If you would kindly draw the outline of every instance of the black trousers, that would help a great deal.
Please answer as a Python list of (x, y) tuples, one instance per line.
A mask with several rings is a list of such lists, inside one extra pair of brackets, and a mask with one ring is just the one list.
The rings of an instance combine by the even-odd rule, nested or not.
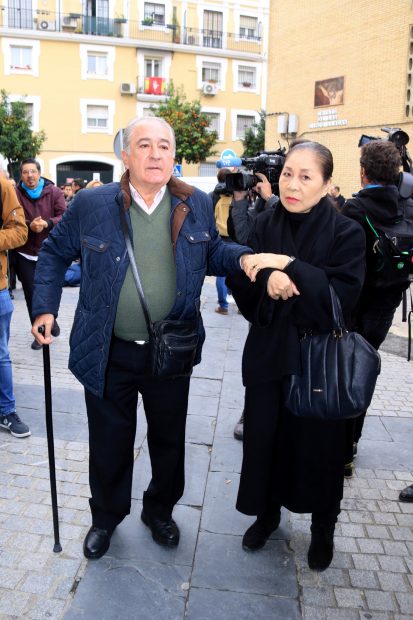
[(138, 394), (142, 396), (148, 428), (147, 438), (152, 470), (152, 478), (143, 497), (143, 507), (147, 514), (164, 519), (171, 515), (174, 506), (183, 495), (185, 479), (184, 473), (185, 433), (190, 378), (158, 379), (146, 374), (148, 347), (125, 341), (113, 337), (108, 364), (104, 396), (100, 398), (85, 390), (89, 429), (89, 477), (91, 492), (90, 504), (93, 525), (111, 531), (130, 513)]
[(20, 281), (21, 281), (26, 303), (31, 323), (33, 323), (34, 318), (32, 315), (32, 301), (34, 286), (34, 277), (37, 261), (27, 259), (16, 251), (14, 254), (14, 265), (15, 271)]

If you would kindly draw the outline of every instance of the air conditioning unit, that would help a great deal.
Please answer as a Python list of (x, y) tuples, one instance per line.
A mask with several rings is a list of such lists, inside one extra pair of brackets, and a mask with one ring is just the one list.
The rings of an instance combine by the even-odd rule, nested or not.
[(136, 94), (136, 88), (135, 84), (131, 83), (121, 83), (120, 87), (120, 91), (122, 95), (132, 95)]
[(62, 24), (65, 28), (76, 29), (78, 25), (78, 21), (77, 18), (74, 18), (70, 16), (64, 16), (62, 20)]
[(37, 29), (40, 30), (50, 30), (54, 31), (55, 29), (55, 22), (53, 22), (45, 20), (40, 20), (42, 21), (37, 21)]
[(218, 87), (216, 84), (210, 83), (204, 83), (202, 89), (203, 94), (213, 96), (211, 95), (216, 95), (218, 91)]

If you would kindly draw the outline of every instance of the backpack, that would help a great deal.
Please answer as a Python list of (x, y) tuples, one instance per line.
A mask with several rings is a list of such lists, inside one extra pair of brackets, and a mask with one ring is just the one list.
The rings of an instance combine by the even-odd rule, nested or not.
[(384, 288), (395, 285), (404, 285), (407, 289), (413, 270), (413, 200), (399, 200), (397, 217), (393, 224), (376, 224), (370, 216), (365, 215), (367, 251), (367, 267), (366, 284), (375, 287)]
[(229, 216), (230, 206), (232, 202), (232, 194), (228, 195), (222, 194), (216, 204), (214, 212), (215, 216), (216, 226), (220, 236), (224, 237), (228, 237), (227, 223)]

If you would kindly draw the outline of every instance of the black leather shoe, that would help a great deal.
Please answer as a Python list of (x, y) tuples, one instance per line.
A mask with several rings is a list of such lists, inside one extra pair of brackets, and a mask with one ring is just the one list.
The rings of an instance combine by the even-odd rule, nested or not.
[(413, 484), (412, 484), (401, 491), (399, 495), (399, 501), (406, 502), (413, 502)]
[(281, 516), (279, 510), (273, 514), (258, 515), (257, 520), (248, 528), (243, 537), (242, 546), (244, 550), (255, 551), (263, 547), (272, 533), (278, 528)]
[(310, 569), (321, 572), (328, 568), (333, 558), (334, 548), (333, 538), (335, 533), (319, 531), (317, 531), (312, 533), (310, 546), (308, 552), (308, 564)]
[(42, 345), (41, 344), (36, 341), (38, 340), (33, 340), (33, 341), (31, 345), (31, 349), (35, 350), (39, 350), (42, 349)]
[(141, 515), (141, 519), (145, 525), (149, 527), (152, 533), (153, 540), (160, 545), (170, 547), (174, 547), (178, 545), (180, 537), (179, 528), (171, 516), (168, 520), (163, 520), (156, 517), (152, 517), (148, 515), (142, 509)]
[(51, 330), (51, 335), (54, 337), (58, 337), (60, 334), (60, 327), (55, 319), (53, 326)]
[(109, 550), (111, 536), (107, 530), (92, 526), (86, 536), (83, 547), (84, 556), (89, 559), (99, 559)]

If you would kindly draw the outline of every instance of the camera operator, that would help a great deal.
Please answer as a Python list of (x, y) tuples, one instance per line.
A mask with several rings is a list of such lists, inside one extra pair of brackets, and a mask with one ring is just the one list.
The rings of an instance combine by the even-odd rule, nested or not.
[[(225, 181), (226, 177), (231, 171), (227, 168), (223, 168), (218, 171), (217, 176), (218, 183), (210, 194), (213, 206), (216, 226), (220, 236), (223, 241), (233, 243), (229, 235), (227, 226), (232, 198), (232, 193), (226, 189), (226, 185)], [(216, 276), (216, 285), (218, 300), (218, 304), (214, 310), (219, 314), (228, 315), (228, 296), (229, 292), (225, 283), (225, 276)]]
[(243, 244), (242, 239), (247, 240), (252, 229), (254, 219), (259, 213), (276, 205), (279, 199), (272, 191), (272, 187), (266, 176), (262, 173), (256, 171), (255, 175), (261, 180), (252, 188), (252, 196), (250, 190), (238, 191), (233, 191), (233, 196), (228, 223), (228, 232), (230, 237), (238, 243)]
[[(391, 326), (396, 309), (401, 303), (403, 292), (408, 286), (408, 282), (394, 280), (381, 285), (375, 280), (374, 261), (374, 247), (368, 222), (366, 216), (372, 221), (377, 228), (394, 223), (398, 215), (398, 204), (403, 200), (396, 185), (402, 160), (398, 149), (392, 141), (375, 140), (362, 145), (360, 161), (360, 176), (362, 189), (351, 199), (347, 200), (342, 210), (342, 214), (359, 222), (365, 230), (367, 253), (366, 277), (354, 317), (353, 326), (371, 345), (378, 349), (386, 337)], [(363, 412), (358, 418), (348, 421), (349, 431), (345, 472), (345, 477), (351, 477), (353, 472), (353, 459), (357, 452), (357, 444), (361, 436), (366, 412)]]

